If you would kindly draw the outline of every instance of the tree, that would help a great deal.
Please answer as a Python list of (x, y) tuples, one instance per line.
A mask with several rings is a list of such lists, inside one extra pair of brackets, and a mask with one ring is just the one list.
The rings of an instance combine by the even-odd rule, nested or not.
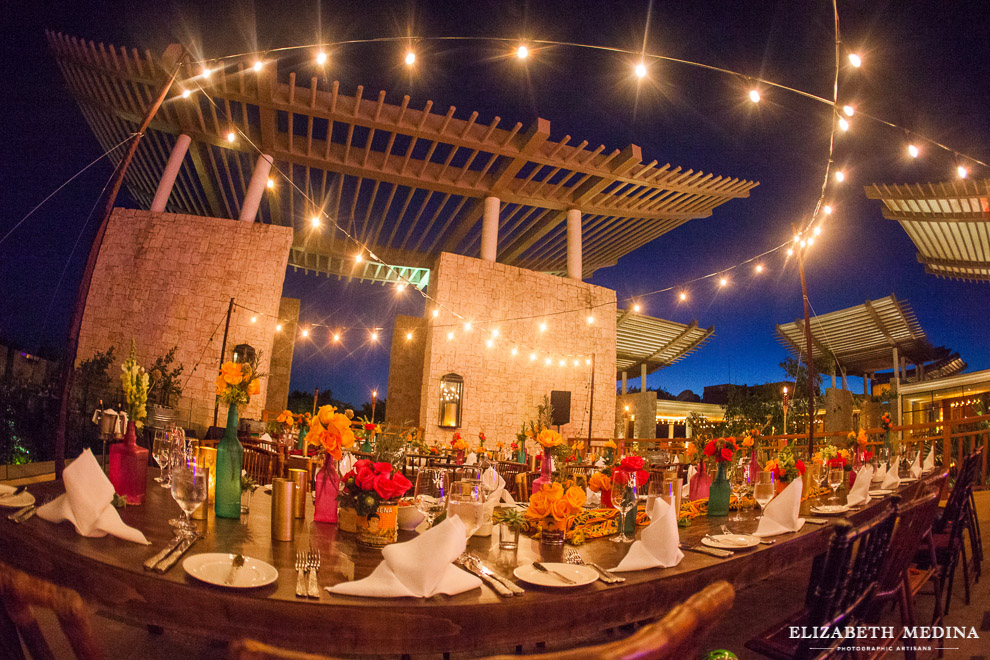
[(174, 346), (163, 356), (159, 356), (149, 370), (149, 374), (152, 382), (148, 394), (149, 400), (162, 407), (169, 407), (181, 397), (183, 389), (179, 379), (184, 367), (180, 362), (176, 368), (171, 368), (178, 347)]
[(755, 387), (753, 388), (730, 388), (725, 415), (728, 434), (735, 436), (741, 436), (745, 431), (755, 428), (759, 430), (763, 436), (782, 431), (783, 427), (783, 408), (780, 395), (768, 387)]
[(114, 394), (113, 379), (107, 372), (108, 368), (115, 363), (115, 349), (112, 345), (107, 351), (103, 352), (98, 351), (90, 358), (81, 362), (78, 368), (78, 382), (80, 401), (80, 409), (85, 415), (89, 410), (91, 405), (97, 401), (106, 399), (108, 406)]
[[(788, 355), (780, 365), (788, 379), (795, 383), (792, 401), (789, 411), (789, 419), (795, 423), (797, 429), (805, 429), (808, 423), (810, 402), (809, 398), (808, 373), (806, 363)], [(814, 394), (816, 398), (821, 397), (822, 373), (816, 372), (814, 376)]]

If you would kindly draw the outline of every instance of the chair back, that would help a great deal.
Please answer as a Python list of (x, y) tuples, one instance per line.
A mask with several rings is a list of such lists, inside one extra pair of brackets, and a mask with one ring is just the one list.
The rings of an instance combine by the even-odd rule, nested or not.
[[(824, 626), (831, 628), (855, 625), (864, 618), (871, 597), (876, 589), (889, 554), (899, 498), (894, 496), (890, 507), (882, 507), (874, 517), (858, 525), (841, 519), (834, 523), (834, 532), (820, 572), (814, 573), (808, 596), (808, 625), (817, 628)], [(801, 640), (796, 658), (819, 656), (810, 646), (821, 646), (823, 642), (819, 640)], [(839, 637), (836, 646), (843, 641)]]
[[(938, 511), (939, 491), (930, 492), (903, 503), (899, 508), (899, 514), (892, 537), (886, 563), (882, 571), (878, 586), (878, 593), (882, 595), (892, 594), (903, 582), (904, 576), (918, 549), (919, 541), (930, 531)], [(948, 478), (943, 474), (943, 478)]]
[(950, 530), (952, 534), (960, 534), (962, 525), (958, 524), (966, 516), (972, 486), (976, 473), (979, 469), (982, 456), (982, 449), (966, 457), (959, 469), (955, 483), (950, 492), (945, 506), (941, 515), (936, 522), (934, 529), (935, 533), (943, 533)]
[(514, 492), (516, 480), (516, 476), (526, 470), (526, 464), (508, 461), (500, 461), (495, 464), (495, 469), (505, 481), (508, 488)]
[(403, 476), (409, 479), (414, 479), (419, 469), (427, 467), (431, 457), (421, 454), (410, 454), (406, 453), (404, 457), (402, 470)]
[(533, 471), (531, 472), (522, 472), (516, 475), (516, 499), (521, 502), (528, 502), (532, 493), (532, 485), (536, 478), (540, 475), (540, 471)]
[(249, 447), (243, 448), (243, 463), (242, 468), (246, 473), (250, 477), (259, 485), (263, 485), (272, 483), (273, 478), (280, 475), (275, 473), (279, 462), (278, 455), (274, 452), (259, 448)]
[(66, 638), (76, 657), (80, 660), (98, 660), (104, 657), (97, 644), (90, 625), (88, 609), (76, 591), (58, 586), (22, 572), (0, 562), (0, 655), (9, 658), (24, 658), (21, 641), (32, 659), (55, 658), (34, 614), (34, 608), (48, 609), (54, 613)]

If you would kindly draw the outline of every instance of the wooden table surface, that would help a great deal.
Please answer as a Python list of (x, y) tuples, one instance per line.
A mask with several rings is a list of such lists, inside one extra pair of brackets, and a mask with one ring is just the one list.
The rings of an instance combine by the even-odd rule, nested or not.
[[(237, 520), (209, 518), (197, 524), (207, 534), (185, 555), (208, 552), (236, 552), (271, 563), (280, 571), (277, 583), (257, 589), (235, 590), (204, 584), (186, 575), (179, 563), (163, 576), (144, 571), (141, 564), (173, 537), (167, 520), (181, 513), (168, 492), (150, 479), (158, 472), (150, 470), (146, 504), (120, 510), (123, 521), (143, 531), (152, 545), (142, 546), (111, 537), (84, 538), (69, 523), (53, 524), (35, 517), (20, 526), (0, 518), (0, 560), (78, 591), (85, 599), (131, 621), (227, 640), (249, 637), (294, 649), (334, 653), (493, 652), (539, 641), (588, 637), (606, 628), (660, 616), (677, 603), (715, 580), (727, 580), (739, 589), (826, 550), (831, 526), (806, 524), (800, 532), (778, 536), (775, 543), (737, 552), (727, 560), (688, 551), (678, 567), (625, 573), (626, 583), (610, 586), (600, 581), (579, 588), (553, 589), (525, 585), (526, 595), (503, 599), (486, 586), (454, 597), (383, 599), (336, 596), (322, 590), (320, 600), (296, 598), (294, 557), (297, 550), (318, 549), (324, 557), (319, 575), (321, 587), (365, 577), (381, 562), (381, 551), (357, 546), (353, 535), (338, 531), (336, 525), (313, 522), (310, 501), (306, 519), (297, 520), (293, 542), (273, 542), (270, 537), (270, 496), (260, 489), (253, 495), (250, 514)], [(481, 555), (492, 568), (508, 577), (518, 565), (541, 559), (538, 542), (521, 535), (517, 552), (499, 551), (496, 536), (470, 539), (468, 549)], [(717, 533), (720, 524), (728, 524), (733, 532), (752, 532), (757, 526), (753, 511), (744, 511), (745, 522), (733, 523), (723, 518), (700, 517), (680, 532), (681, 540), (696, 546), (707, 532)], [(630, 546), (597, 539), (577, 548), (584, 559), (612, 569)], [(65, 491), (60, 481), (31, 487), (38, 499)], [(412, 538), (413, 532), (400, 532), (400, 541)], [(792, 586), (803, 592), (805, 584)]]

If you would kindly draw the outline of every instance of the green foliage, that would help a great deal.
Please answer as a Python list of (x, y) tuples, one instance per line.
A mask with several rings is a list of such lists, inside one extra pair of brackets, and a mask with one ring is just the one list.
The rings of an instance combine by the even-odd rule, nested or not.
[(523, 531), (527, 528), (528, 522), (523, 513), (518, 508), (501, 508), (494, 511), (492, 517), (493, 524), (503, 524), (514, 530)]
[[(313, 393), (299, 390), (294, 390), (288, 395), (287, 408), (295, 414), (312, 413), (314, 409), (313, 404)], [(327, 388), (320, 391), (317, 397), (316, 409), (326, 405), (333, 405), (340, 413), (345, 410), (355, 408), (352, 404), (335, 399), (330, 388)]]
[(730, 436), (741, 437), (745, 431), (756, 428), (764, 435), (783, 432), (783, 408), (781, 396), (769, 388), (736, 388), (730, 389), (725, 415), (726, 419), (725, 432)]
[(171, 407), (182, 396), (182, 387), (179, 378), (183, 371), (183, 366), (180, 362), (177, 367), (172, 367), (178, 346), (174, 346), (163, 356), (159, 356), (149, 370), (151, 382), (148, 395), (149, 401), (163, 407)]
[(115, 346), (111, 346), (104, 352), (98, 351), (91, 357), (81, 362), (77, 368), (76, 382), (79, 389), (78, 393), (80, 410), (85, 414), (102, 399), (106, 405), (111, 405), (111, 401), (119, 400), (119, 395), (114, 387), (113, 379), (107, 370), (116, 362)]

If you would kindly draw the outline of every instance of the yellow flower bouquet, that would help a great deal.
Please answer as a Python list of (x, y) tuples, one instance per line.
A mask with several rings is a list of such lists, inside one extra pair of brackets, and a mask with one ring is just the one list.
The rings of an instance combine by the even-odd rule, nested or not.
[(249, 404), (251, 396), (260, 394), (260, 379), (265, 376), (257, 371), (257, 358), (247, 362), (236, 362), (230, 361), (222, 364), (220, 372), (216, 380), (216, 393), (219, 400), (227, 404), (242, 405)]

